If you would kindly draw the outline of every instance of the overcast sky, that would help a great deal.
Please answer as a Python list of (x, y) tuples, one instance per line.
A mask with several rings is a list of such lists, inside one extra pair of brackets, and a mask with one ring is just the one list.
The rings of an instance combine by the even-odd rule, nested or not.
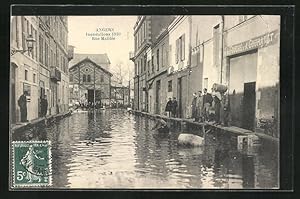
[[(129, 59), (129, 51), (133, 51), (134, 47), (133, 27), (136, 21), (137, 16), (68, 16), (68, 27), (69, 31), (68, 40), (69, 45), (75, 46), (75, 53), (98, 54), (107, 53), (109, 58), (111, 62), (111, 70), (113, 73), (116, 69), (115, 65), (122, 63), (124, 70), (128, 71), (128, 66), (132, 68), (134, 64)], [(114, 32), (118, 32), (122, 34), (119, 36), (115, 36), (115, 40), (92, 40), (92, 36), (87, 36), (86, 33), (97, 33), (97, 28), (101, 28), (99, 33), (107, 33), (112, 31), (107, 31), (102, 28), (110, 28), (114, 29)]]

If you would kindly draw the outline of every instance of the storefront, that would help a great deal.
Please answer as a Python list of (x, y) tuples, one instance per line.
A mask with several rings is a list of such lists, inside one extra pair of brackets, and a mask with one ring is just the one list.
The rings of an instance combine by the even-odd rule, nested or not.
[(226, 77), (229, 88), (229, 95), (231, 115), (231, 121), (232, 125), (254, 131), (260, 129), (260, 123), (261, 119), (266, 119), (271, 120), (280, 116), (278, 110), (279, 104), (277, 99), (279, 96), (278, 90), (279, 78), (279, 30), (273, 30), (275, 31), (268, 32), (257, 37), (232, 45), (227, 45), (224, 50), (226, 62)]

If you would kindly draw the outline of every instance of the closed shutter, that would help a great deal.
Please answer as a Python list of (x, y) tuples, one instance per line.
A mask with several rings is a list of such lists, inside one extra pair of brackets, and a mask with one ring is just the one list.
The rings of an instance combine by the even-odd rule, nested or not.
[(182, 62), (185, 58), (185, 34), (183, 34), (181, 40), (182, 44), (181, 42), (181, 60)]

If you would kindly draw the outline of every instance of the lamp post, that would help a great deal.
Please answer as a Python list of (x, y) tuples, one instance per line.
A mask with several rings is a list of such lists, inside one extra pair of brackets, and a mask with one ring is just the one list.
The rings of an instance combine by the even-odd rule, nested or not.
[(11, 56), (12, 56), (18, 52), (22, 53), (23, 54), (28, 51), (29, 52), (31, 52), (34, 46), (33, 46), (36, 41), (31, 34), (26, 38), (27, 48), (27, 49), (18, 50), (14, 49), (11, 50)]

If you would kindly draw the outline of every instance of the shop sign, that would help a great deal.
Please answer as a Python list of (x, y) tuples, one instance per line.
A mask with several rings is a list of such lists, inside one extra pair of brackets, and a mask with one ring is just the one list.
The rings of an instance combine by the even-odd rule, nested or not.
[(278, 35), (279, 37), (278, 30), (274, 30), (276, 31), (273, 31), (263, 35), (249, 40), (232, 46), (226, 47), (225, 48), (225, 55), (228, 56), (244, 52), (251, 50), (265, 47), (274, 43), (278, 40)]

